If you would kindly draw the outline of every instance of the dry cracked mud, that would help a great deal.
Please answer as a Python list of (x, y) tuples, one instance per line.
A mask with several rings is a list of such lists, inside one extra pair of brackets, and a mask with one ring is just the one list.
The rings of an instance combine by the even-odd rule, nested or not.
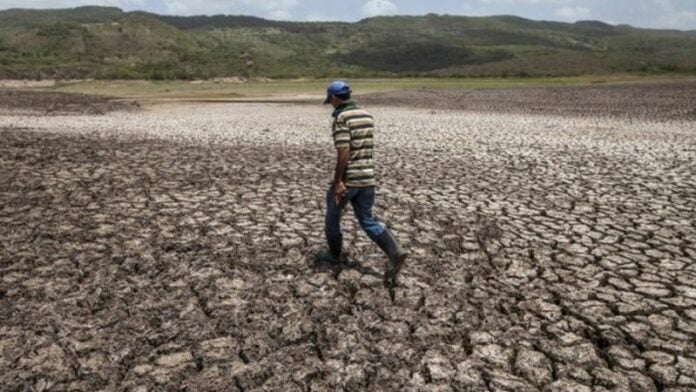
[(425, 108), (514, 113), (523, 113), (561, 115), (570, 115), (576, 117), (610, 117), (631, 120), (639, 119), (651, 121), (660, 120), (696, 120), (696, 80), (684, 80), (679, 82), (645, 83), (638, 83), (630, 85), (606, 85), (601, 83), (590, 86), (478, 89), (417, 89), (368, 94), (360, 100), (369, 104), (384, 104)]
[(37, 91), (18, 88), (4, 88), (0, 80), (0, 115), (42, 115), (47, 116), (54, 115), (85, 114), (100, 115), (114, 111), (133, 111), (139, 108), (139, 103), (131, 101), (122, 101), (109, 97), (85, 94), (79, 94), (45, 91)]
[(687, 391), (696, 389), (696, 127), (690, 118), (655, 121), (596, 116), (582, 117), (405, 108), (370, 107), (378, 121), (377, 159), (381, 181), (376, 209), (412, 253), (398, 286), (390, 291), (380, 282), (385, 260), (348, 215), (343, 219), (349, 263), (338, 269), (316, 264), (313, 255), (322, 248), (323, 196), (334, 164), (325, 106), (253, 104), (160, 105), (138, 112), (67, 116), (0, 115), (0, 389), (12, 391), (83, 390), (337, 391)]

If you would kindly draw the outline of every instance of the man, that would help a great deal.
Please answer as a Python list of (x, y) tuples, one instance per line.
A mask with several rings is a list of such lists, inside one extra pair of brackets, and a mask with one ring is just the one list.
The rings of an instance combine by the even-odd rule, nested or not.
[(329, 248), (328, 261), (339, 262), (342, 250), (342, 235), (340, 229), (341, 212), (349, 201), (352, 205), (355, 215), (364, 231), (388, 256), (388, 263), (385, 271), (384, 280), (386, 285), (395, 285), (397, 276), (408, 254), (402, 249), (389, 229), (373, 217), (373, 210), (376, 183), (374, 171), (373, 153), (374, 143), (373, 139), (374, 121), (371, 115), (357, 106), (351, 99), (352, 90), (346, 82), (338, 80), (330, 83), (327, 89), (327, 97), (324, 103), (332, 105), (334, 109), (333, 116), (332, 134), (337, 153), (337, 160), (333, 182), (327, 193), (327, 207), (325, 219), (325, 232)]

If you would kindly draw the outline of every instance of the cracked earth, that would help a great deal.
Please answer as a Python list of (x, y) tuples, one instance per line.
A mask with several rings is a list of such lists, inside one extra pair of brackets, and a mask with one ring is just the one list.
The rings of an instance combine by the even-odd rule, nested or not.
[(381, 280), (385, 258), (346, 213), (343, 223), (348, 262), (338, 269), (315, 263), (314, 254), (323, 248), (323, 200), (334, 162), (327, 108), (316, 105), (239, 104), (156, 105), (139, 111), (47, 116), (5, 113), (0, 123), (0, 390), (115, 390), (150, 391), (179, 389), (221, 391), (687, 391), (696, 389), (696, 129), (693, 118), (646, 119), (519, 113), (369, 106), (378, 122), (376, 159), (380, 182), (375, 210), (412, 253), (395, 289), (386, 289)]

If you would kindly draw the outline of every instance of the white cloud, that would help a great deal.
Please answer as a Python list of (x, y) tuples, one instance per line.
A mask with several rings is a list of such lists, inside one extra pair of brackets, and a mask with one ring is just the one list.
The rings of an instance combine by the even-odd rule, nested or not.
[(370, 17), (382, 15), (392, 15), (398, 13), (398, 8), (392, 1), (388, 0), (371, 0), (363, 5), (362, 10), (363, 16)]
[(653, 14), (657, 14), (657, 18), (655, 20), (655, 27), (685, 29), (692, 29), (696, 28), (696, 10), (685, 10), (675, 5), (673, 0), (652, 0), (650, 1), (644, 1), (642, 4), (644, 10), (650, 9)]
[(576, 21), (590, 18), (591, 13), (589, 9), (585, 7), (577, 6), (568, 6), (559, 8), (555, 13), (559, 18), (569, 21)]
[(492, 14), (491, 12), (482, 7), (475, 7), (468, 5), (464, 5), (455, 13), (458, 14), (477, 17), (488, 16)]
[(686, 11), (676, 11), (661, 15), (657, 20), (656, 27), (670, 28), (683, 29), (696, 29), (696, 12)]
[(332, 18), (322, 13), (308, 13), (310, 14), (305, 14), (302, 18), (303, 21), (314, 22), (319, 22), (328, 21), (332, 20)]
[(166, 12), (169, 14), (180, 15), (189, 12), (189, 10), (188, 6), (185, 2), (181, 1), (171, 1), (166, 3)]
[(575, 0), (478, 0), (479, 2), (487, 4), (567, 4), (575, 2)]
[(293, 17), (292, 13), (288, 10), (284, 9), (278, 9), (265, 13), (265, 17), (272, 20), (291, 20)]
[(253, 0), (210, 0), (203, 2), (197, 2), (189, 0), (162, 0), (166, 13), (179, 15), (224, 14), (251, 14), (273, 19), (291, 19), (293, 10), (298, 6), (300, 0), (267, 0), (262, 2)]

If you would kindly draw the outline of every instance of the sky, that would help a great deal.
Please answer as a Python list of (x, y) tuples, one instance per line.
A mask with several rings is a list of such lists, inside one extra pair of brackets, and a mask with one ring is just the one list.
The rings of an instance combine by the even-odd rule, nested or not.
[(429, 13), (476, 16), (499, 15), (515, 15), (531, 19), (570, 22), (581, 20), (598, 20), (613, 24), (628, 24), (638, 27), (696, 30), (696, 0), (344, 0), (340, 1), (330, 0), (157, 0), (0, 0), (0, 9), (17, 8), (64, 8), (88, 5), (116, 6), (127, 11), (142, 10), (161, 14), (182, 15), (224, 14), (239, 15), (253, 15), (269, 19), (303, 21), (355, 21), (368, 17), (380, 15), (421, 15)]

